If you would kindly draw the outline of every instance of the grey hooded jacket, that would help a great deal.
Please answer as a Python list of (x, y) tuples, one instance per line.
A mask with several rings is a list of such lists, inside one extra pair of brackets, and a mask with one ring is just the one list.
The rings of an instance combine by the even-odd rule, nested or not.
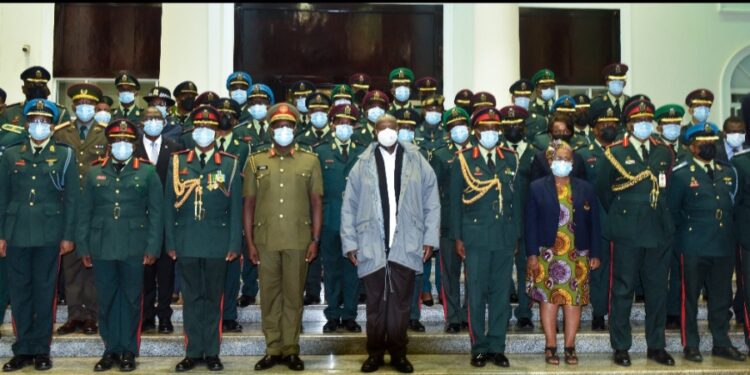
[(349, 251), (357, 250), (358, 276), (361, 278), (377, 271), (386, 266), (388, 260), (412, 269), (417, 273), (421, 273), (423, 269), (423, 245), (439, 248), (440, 218), (440, 203), (436, 175), (426, 159), (420, 153), (418, 147), (412, 144), (398, 142), (404, 150), (400, 192), (393, 243), (386, 260), (384, 223), (379, 188), (375, 154), (378, 144), (374, 142), (362, 153), (349, 174), (343, 200), (340, 231), (342, 242), (342, 250), (344, 257)]

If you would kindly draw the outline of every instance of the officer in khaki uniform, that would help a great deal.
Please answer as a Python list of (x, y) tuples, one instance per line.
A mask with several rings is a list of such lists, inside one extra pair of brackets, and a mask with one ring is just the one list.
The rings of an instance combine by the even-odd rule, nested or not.
[[(63, 272), (68, 310), (68, 321), (57, 330), (57, 334), (69, 334), (80, 330), (87, 334), (97, 334), (97, 306), (93, 270), (85, 268), (80, 260), (80, 255), (76, 252), (63, 257)], [(69, 122), (56, 126), (54, 134), (55, 140), (70, 145), (75, 152), (78, 168), (79, 178), (82, 182), (94, 160), (104, 157), (106, 152), (107, 142), (104, 131), (106, 124), (100, 124), (92, 118), (85, 121), (75, 118)], [(100, 100), (102, 95), (101, 90), (93, 84), (82, 83), (71, 86), (66, 94), (72, 99), (74, 107), (87, 106)]]
[[(33, 99), (47, 99), (50, 94), (48, 83), (51, 78), (51, 74), (43, 67), (39, 66), (33, 66), (28, 68), (21, 73), (20, 77), (23, 82), (22, 91), (26, 98), (24, 101), (8, 105), (2, 115), (0, 115), (0, 119), (5, 118), (2, 122), (23, 127), (24, 123), (23, 111), (27, 102)], [(61, 105), (54, 103), (60, 115), (56, 116), (55, 125), (63, 124), (69, 121), (70, 117), (68, 111)]]
[(31, 139), (8, 148), (0, 160), (0, 257), (6, 258), (8, 273), (8, 285), (16, 340), (12, 346), (14, 357), (3, 366), (3, 371), (15, 371), (34, 362), (36, 370), (47, 370), (53, 366), (49, 356), (55, 312), (56, 285), (60, 256), (71, 252), (74, 247), (75, 211), (80, 191), (73, 150), (51, 138), (52, 125), (58, 120), (59, 113), (54, 103), (41, 99), (33, 99), (25, 104), (24, 114)]
[(388, 111), (392, 113), (400, 109), (413, 109), (413, 105), (409, 100), (411, 93), (411, 87), (415, 78), (414, 74), (410, 68), (400, 67), (392, 70), (389, 75), (389, 81), (391, 85), (390, 93), (393, 100), (389, 107)]
[(304, 363), (299, 357), (299, 338), (303, 308), (303, 293), (308, 265), (317, 255), (322, 223), (322, 205), (323, 185), (320, 164), (316, 155), (297, 146), (293, 141), (294, 128), (300, 119), (296, 108), (287, 103), (279, 103), (270, 109), (268, 116), (274, 143), (268, 150), (255, 152), (249, 158), (244, 170), (244, 225), (248, 246), (248, 256), (254, 264), (259, 264), (259, 275), (261, 299), (262, 326), (266, 342), (266, 354), (255, 366), (256, 371), (266, 369), (284, 361), (291, 370), (304, 370)]
[(134, 123), (138, 123), (143, 109), (139, 107), (135, 104), (135, 99), (141, 86), (137, 78), (129, 73), (125, 72), (115, 77), (115, 85), (119, 93), (118, 99), (120, 105), (112, 110), (112, 119), (125, 118)]
[(732, 301), (732, 277), (735, 264), (736, 237), (733, 218), (735, 198), (738, 189), (737, 173), (733, 166), (716, 158), (720, 130), (716, 125), (707, 122), (690, 126), (684, 135), (690, 142), (691, 158), (674, 167), (668, 196), (669, 205), (676, 227), (675, 247), (680, 256), (682, 291), (682, 333), (685, 359), (695, 362), (703, 362), (699, 349), (700, 339), (697, 321), (698, 299), (704, 284), (710, 295), (708, 302), (708, 320), (713, 342), (712, 355), (742, 362), (747, 358), (733, 346), (728, 334), (731, 318), (729, 311)]
[(98, 304), (100, 309), (99, 320), (100, 330), (105, 349), (102, 359), (94, 367), (95, 372), (107, 370), (119, 362), (120, 371), (131, 371), (136, 369), (135, 357), (139, 350), (144, 265), (152, 265), (161, 252), (163, 232), (163, 192), (161, 182), (154, 166), (145, 159), (133, 157), (134, 143), (138, 139), (136, 125), (125, 119), (114, 119), (104, 130), (109, 142), (109, 156), (103, 159), (90, 169), (84, 180), (77, 215), (77, 251), (86, 267), (94, 270)]
[(219, 358), (221, 335), (222, 302), (226, 275), (227, 263), (235, 261), (240, 253), (242, 229), (241, 202), (241, 169), (236, 156), (215, 149), (215, 131), (220, 121), (220, 114), (211, 106), (203, 105), (192, 110), (191, 119), (195, 127), (192, 134), (196, 147), (173, 154), (168, 170), (165, 194), (165, 233), (167, 253), (180, 264), (178, 269), (184, 300), (184, 327), (186, 347), (186, 357), (176, 365), (176, 372), (191, 370), (198, 361), (205, 360), (208, 369), (212, 371), (222, 370), (223, 366)]

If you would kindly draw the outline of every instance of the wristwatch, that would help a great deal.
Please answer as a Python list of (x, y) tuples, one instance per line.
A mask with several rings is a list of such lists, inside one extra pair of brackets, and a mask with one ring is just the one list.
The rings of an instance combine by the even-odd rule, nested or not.
[(313, 239), (313, 243), (314, 242), (319, 245), (320, 243), (320, 238), (318, 237), (314, 237)]

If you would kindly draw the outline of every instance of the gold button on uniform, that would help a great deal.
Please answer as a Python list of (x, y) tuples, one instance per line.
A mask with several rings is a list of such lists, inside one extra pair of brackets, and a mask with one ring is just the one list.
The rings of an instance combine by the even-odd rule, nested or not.
[(283, 219), (284, 215), (283, 214), (279, 214), (279, 218), (282, 219)]

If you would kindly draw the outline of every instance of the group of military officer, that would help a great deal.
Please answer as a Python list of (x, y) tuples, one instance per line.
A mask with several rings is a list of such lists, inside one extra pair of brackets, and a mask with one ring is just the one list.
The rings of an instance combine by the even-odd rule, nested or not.
[[(745, 360), (728, 339), (732, 271), (737, 265), (739, 281), (748, 282), (748, 252), (750, 241), (734, 224), (750, 217), (750, 153), (743, 151), (745, 127), (733, 118), (722, 129), (707, 121), (714, 95), (707, 89), (696, 89), (685, 98), (691, 122), (681, 124), (685, 110), (675, 103), (656, 108), (646, 95), (624, 95), (628, 66), (613, 63), (602, 70), (607, 92), (590, 100), (586, 95), (555, 97), (555, 74), (546, 68), (509, 86), (512, 104), (498, 109), (495, 97), (489, 92), (459, 91), (448, 110), (435, 78), (416, 79), (412, 70), (400, 66), (389, 73), (390, 92), (371, 89), (369, 76), (360, 72), (328, 92), (307, 81), (296, 82), (288, 89), (286, 101), (277, 104), (272, 90), (241, 71), (230, 74), (226, 82), (228, 97), (198, 90), (192, 81), (181, 82), (173, 91), (157, 86), (143, 97), (149, 107), (140, 109), (134, 100), (141, 88), (137, 78), (126, 72), (115, 77), (119, 107), (92, 84), (75, 84), (68, 89), (75, 116), (48, 100), (50, 75), (43, 67), (31, 67), (21, 74), (26, 101), (6, 107), (0, 114), (0, 190), (0, 251), (0, 277), (7, 277), (17, 336), (13, 359), (3, 367), (10, 372), (33, 362), (38, 370), (51, 367), (49, 351), (58, 263), (61, 255), (69, 319), (57, 332), (102, 333), (106, 351), (94, 369), (100, 372), (118, 364), (123, 371), (134, 370), (141, 330), (154, 329), (157, 314), (160, 333), (172, 333), (170, 299), (176, 266), (184, 297), (186, 356), (175, 369), (186, 372), (203, 360), (211, 371), (224, 368), (218, 357), (222, 331), (241, 331), (236, 309), (253, 303), (259, 289), (268, 354), (255, 365), (257, 371), (282, 363), (295, 370), (305, 369), (299, 354), (302, 306), (319, 296), (322, 277), (327, 301), (325, 332), (362, 330), (356, 322), (359, 285), (354, 265), (341, 255), (340, 212), (347, 175), (365, 147), (374, 141), (374, 122), (387, 111), (397, 117), (399, 142), (418, 144), (439, 180), (442, 213), (439, 261), (447, 333), (470, 329), (473, 366), (484, 366), (487, 361), (506, 367), (505, 336), (512, 313), (520, 330), (533, 329), (531, 304), (525, 290), (526, 261), (520, 221), (530, 182), (551, 172), (543, 156), (551, 140), (566, 140), (576, 151), (573, 173), (597, 186), (603, 218), (603, 240), (611, 247), (590, 277), (593, 330), (609, 330), (616, 364), (630, 365), (630, 312), (634, 294), (645, 294), (648, 357), (662, 364), (675, 364), (665, 348), (664, 327), (679, 320), (687, 360), (700, 361), (696, 316), (698, 294), (709, 294), (709, 318), (716, 356)], [(416, 278), (409, 328), (419, 332), (422, 281)], [(461, 263), (466, 266), (466, 299), (460, 304)], [(735, 314), (748, 325), (747, 306), (734, 306)], [(138, 313), (141, 294), (146, 297), (143, 317)], [(517, 286), (510, 276), (515, 263)], [(513, 312), (510, 301), (519, 301)]]

